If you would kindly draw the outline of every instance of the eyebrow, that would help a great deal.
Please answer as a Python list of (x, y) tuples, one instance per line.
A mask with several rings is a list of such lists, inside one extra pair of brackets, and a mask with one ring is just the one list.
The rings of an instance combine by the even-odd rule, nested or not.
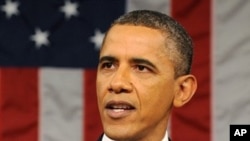
[[(149, 66), (155, 69), (157, 69), (157, 68), (153, 63), (146, 59), (140, 58), (133, 58), (128, 61), (131, 63), (140, 64), (144, 64)], [(101, 63), (105, 61), (112, 62), (118, 62), (118, 59), (112, 56), (104, 56), (99, 59), (99, 63)]]
[(104, 56), (99, 59), (99, 63), (101, 63), (105, 61), (113, 62), (117, 62), (119, 60), (112, 56)]

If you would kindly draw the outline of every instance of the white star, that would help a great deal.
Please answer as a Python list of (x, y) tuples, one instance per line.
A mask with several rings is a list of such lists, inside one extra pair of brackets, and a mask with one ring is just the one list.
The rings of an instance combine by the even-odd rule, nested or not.
[(100, 49), (105, 35), (103, 32), (102, 34), (100, 30), (95, 30), (95, 35), (91, 37), (90, 36), (90, 41), (95, 44), (95, 49), (98, 50)]
[(73, 16), (77, 16), (78, 14), (77, 8), (79, 7), (78, 3), (76, 2), (74, 3), (67, 0), (68, 1), (65, 1), (64, 7), (63, 5), (60, 9), (60, 11), (64, 13), (66, 18), (67, 19), (71, 18)]
[(6, 0), (5, 3), (6, 4), (0, 7), (2, 11), (4, 11), (6, 14), (7, 18), (10, 18), (14, 15), (18, 15), (19, 13), (18, 9), (19, 3), (17, 2), (13, 2), (10, 0)]
[(43, 45), (49, 45), (49, 39), (48, 41), (49, 32), (47, 31), (43, 31), (45, 32), (41, 31), (38, 27), (35, 31), (35, 34), (30, 37), (32, 41), (34, 41), (37, 48), (39, 48)]

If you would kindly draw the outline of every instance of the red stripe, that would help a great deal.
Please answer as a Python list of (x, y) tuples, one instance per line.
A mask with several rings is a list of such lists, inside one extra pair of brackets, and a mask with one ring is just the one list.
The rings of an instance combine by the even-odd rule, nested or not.
[(190, 141), (210, 141), (211, 128), (210, 101), (210, 97), (211, 91), (210, 86), (211, 82), (210, 75), (210, 65), (211, 33), (211, 15), (210, 17), (211, 9), (211, 0), (192, 0), (178, 1), (172, 0), (172, 16), (180, 22), (188, 31), (194, 39), (195, 49), (195, 53), (193, 69), (193, 74), (197, 75), (198, 83), (198, 90), (196, 94), (190, 103), (181, 108), (173, 110), (173, 115), (171, 123), (171, 135), (174, 141), (183, 141), (181, 140)]
[(3, 104), (2, 103), (2, 76), (1, 78), (2, 74), (2, 70), (0, 68), (0, 141), (2, 141), (3, 140), (2, 135), (2, 125), (3, 127), (2, 122), (2, 117), (3, 113), (2, 112), (2, 108), (1, 108)]
[(37, 81), (38, 83), (37, 69), (30, 69), (2, 68), (1, 71), (1, 90), (0, 88), (1, 94), (1, 117), (2, 123), (1, 130), (2, 128), (1, 135), (1, 141), (37, 141), (38, 139), (38, 98), (38, 90)]
[(98, 110), (96, 94), (96, 88), (95, 84), (96, 80), (96, 71), (95, 69), (89, 70), (91, 69), (88, 69), (84, 71), (84, 89), (85, 87), (84, 94), (84, 120), (85, 118), (84, 125), (84, 140), (87, 141), (94, 141), (98, 139), (102, 132), (102, 128), (99, 114)]

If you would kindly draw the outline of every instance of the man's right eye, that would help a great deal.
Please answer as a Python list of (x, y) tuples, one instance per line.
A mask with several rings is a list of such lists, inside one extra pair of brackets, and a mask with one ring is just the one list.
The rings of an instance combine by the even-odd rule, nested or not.
[(101, 68), (104, 69), (110, 69), (114, 68), (114, 66), (112, 62), (105, 62), (101, 64)]

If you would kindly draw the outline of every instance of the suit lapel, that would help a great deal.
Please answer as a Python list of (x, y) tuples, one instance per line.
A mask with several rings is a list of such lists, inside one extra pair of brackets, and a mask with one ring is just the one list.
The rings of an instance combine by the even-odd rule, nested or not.
[(97, 141), (102, 141), (103, 134), (101, 134), (98, 139)]

